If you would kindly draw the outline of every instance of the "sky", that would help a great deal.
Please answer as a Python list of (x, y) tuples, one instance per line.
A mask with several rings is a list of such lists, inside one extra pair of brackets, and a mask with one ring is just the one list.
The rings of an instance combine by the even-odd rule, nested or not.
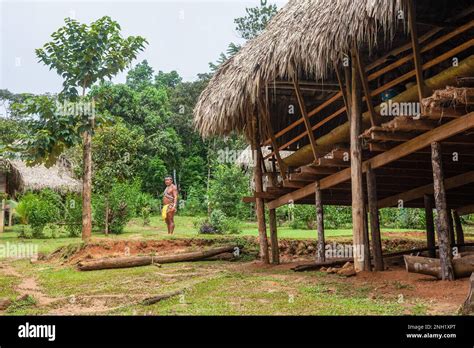
[[(287, 0), (143, 0), (136, 1), (126, 0), (115, 1), (107, 0), (98, 1), (88, 0), (74, 1), (0, 0), (0, 89), (7, 89), (15, 93), (55, 93), (60, 91), (62, 82), (60, 77), (36, 59), (35, 50), (50, 40), (50, 35), (64, 24), (64, 18), (69, 17), (88, 23), (106, 15), (119, 22), (124, 36), (137, 35), (145, 37), (150, 43), (132, 64), (133, 65), (146, 59), (156, 72), (176, 70), (186, 82), (195, 80), (198, 73), (210, 72), (208, 62), (216, 62), (220, 53), (225, 51), (230, 42), (243, 43), (235, 29), (234, 19), (245, 14), (245, 8), (258, 6), (261, 1), (267, 1), (283, 7)], [(122, 73), (112, 80), (118, 83), (125, 82), (126, 73)]]

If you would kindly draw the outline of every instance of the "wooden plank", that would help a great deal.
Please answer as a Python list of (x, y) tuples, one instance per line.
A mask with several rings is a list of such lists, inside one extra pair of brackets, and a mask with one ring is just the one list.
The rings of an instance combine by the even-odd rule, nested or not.
[(300, 109), (301, 114), (302, 114), (307, 133), (313, 152), (314, 157), (315, 161), (318, 157), (318, 152), (316, 149), (316, 141), (313, 133), (312, 128), (307, 112), (306, 107), (303, 96), (302, 96), (299, 84), (296, 75), (295, 76), (293, 81), (294, 83), (295, 93), (297, 98)]
[(380, 229), (379, 213), (377, 205), (377, 189), (375, 173), (369, 165), (366, 174), (367, 178), (367, 186), (368, 208), (370, 216), (370, 226), (372, 247), (375, 271), (383, 271), (384, 267), (382, 251), (382, 247)]
[(381, 131), (374, 131), (370, 133), (370, 139), (376, 141), (388, 141), (403, 142), (407, 141), (416, 137), (416, 134), (411, 133), (399, 132), (393, 132), (389, 131), (385, 132)]
[[(369, 161), (373, 169), (381, 167), (422, 149), (428, 146), (434, 141), (442, 141), (469, 129), (474, 127), (474, 112), (449, 122), (433, 130), (420, 135), (414, 139), (410, 140), (372, 158), (364, 163), (363, 170), (365, 170)], [(314, 193), (314, 185), (310, 184), (303, 188), (283, 196), (267, 204), (271, 208), (275, 208), (286, 204), (291, 200), (296, 201)], [(351, 170), (348, 168), (320, 180), (321, 189), (326, 189), (348, 180), (351, 176)]]
[(324, 214), (322, 202), (322, 194), (319, 186), (319, 182), (317, 180), (315, 183), (315, 207), (316, 211), (317, 233), (317, 262), (323, 262), (326, 260), (325, 255), (325, 247), (324, 224)]
[(306, 166), (298, 168), (300, 169), (300, 173), (308, 174), (321, 175), (333, 174), (337, 172), (338, 170), (337, 168), (319, 167)]
[[(429, 184), (389, 197), (383, 199), (378, 202), (378, 207), (383, 208), (397, 206), (399, 201), (408, 202), (422, 197), (425, 195), (432, 195), (434, 192), (433, 186)], [(444, 183), (446, 189), (448, 190), (463, 186), (474, 182), (474, 170), (469, 172), (465, 173), (446, 179)]]
[(435, 231), (434, 224), (433, 210), (434, 206), (432, 196), (426, 194), (424, 195), (425, 217), (426, 224), (427, 240), (427, 245), (429, 256), (433, 258), (436, 257)]
[(439, 142), (434, 142), (431, 144), (432, 152), (433, 180), (435, 204), (437, 212), (437, 231), (439, 247), (439, 252), (441, 279), (444, 280), (454, 280), (454, 271), (452, 257), (451, 244), (449, 238), (448, 213), (445, 188), (444, 183), (444, 176), (443, 165), (441, 157), (441, 148)]
[(276, 265), (280, 263), (279, 253), (279, 249), (277, 233), (277, 224), (276, 213), (275, 209), (270, 209), (269, 212), (270, 235), (271, 245), (272, 264)]

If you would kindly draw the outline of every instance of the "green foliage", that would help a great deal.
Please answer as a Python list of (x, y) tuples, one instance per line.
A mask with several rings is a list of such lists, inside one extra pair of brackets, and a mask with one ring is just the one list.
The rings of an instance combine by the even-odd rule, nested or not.
[(209, 219), (200, 220), (197, 226), (199, 229), (199, 233), (204, 234), (237, 234), (240, 232), (241, 224), (238, 218), (232, 217), (227, 217), (223, 211), (216, 209), (211, 212)]
[(57, 223), (60, 219), (62, 206), (61, 197), (57, 194), (49, 189), (45, 189), (39, 193), (26, 193), (20, 200), (16, 210), (22, 222), (31, 226), (32, 232), (32, 236), (35, 238), (44, 238), (44, 229), (47, 224)]
[(70, 193), (66, 195), (65, 202), (65, 212), (64, 221), (66, 225), (66, 231), (70, 237), (75, 237), (80, 236), (82, 228), (82, 199), (80, 195), (74, 193)]
[(217, 210), (221, 210), (226, 216), (243, 218), (247, 216), (248, 212), (248, 206), (242, 202), (242, 197), (249, 194), (249, 177), (243, 173), (241, 169), (234, 165), (229, 165), (219, 164), (215, 169), (214, 176), (210, 183), (209, 194), (209, 202), (212, 211)]
[(154, 71), (152, 67), (148, 64), (147, 60), (144, 60), (140, 63), (139, 63), (132, 69), (127, 73), (126, 82), (127, 85), (136, 90), (140, 90), (152, 84), (153, 75)]
[(131, 184), (127, 183), (115, 183), (107, 194), (95, 194), (93, 198), (94, 216), (95, 223), (103, 229), (105, 227), (106, 215), (107, 206), (109, 210), (108, 216), (109, 230), (112, 233), (118, 234), (122, 233), (125, 226), (136, 214), (138, 207), (137, 197), (140, 196), (140, 182), (135, 182)]
[(278, 11), (277, 5), (272, 4), (268, 5), (262, 4), (256, 7), (250, 8), (246, 8), (246, 16), (237, 18), (234, 21), (237, 26), (236, 27), (237, 32), (241, 35), (241, 37), (247, 40), (253, 39), (261, 33), (265, 29), (269, 22), (272, 18)]
[(166, 73), (160, 70), (156, 76), (155, 77), (155, 84), (159, 87), (163, 87), (171, 89), (175, 89), (178, 85), (182, 83), (182, 79), (176, 71), (172, 71), (168, 73)]
[(418, 229), (425, 229), (425, 214), (424, 209), (412, 209), (390, 208), (385, 208), (380, 210), (380, 217), (381, 225), (388, 228)]
[(346, 229), (352, 227), (352, 211), (351, 207), (337, 206), (324, 206), (324, 221), (326, 229)]
[(188, 191), (187, 198), (185, 201), (185, 205), (181, 212), (182, 215), (191, 216), (196, 216), (205, 215), (207, 212), (207, 201), (206, 192), (204, 187), (199, 185), (195, 185), (190, 187)]

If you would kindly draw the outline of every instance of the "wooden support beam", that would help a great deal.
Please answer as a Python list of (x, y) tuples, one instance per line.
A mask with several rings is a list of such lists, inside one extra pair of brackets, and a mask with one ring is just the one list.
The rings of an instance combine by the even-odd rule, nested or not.
[[(267, 239), (265, 217), (265, 207), (263, 199), (257, 197), (256, 202), (256, 211), (258, 226), (259, 239), (260, 251), (260, 255), (261, 259), (264, 263), (269, 264), (268, 242)], [(258, 122), (255, 114), (252, 121), (253, 138), (252, 147), (254, 151), (253, 152), (257, 158), (255, 163), (254, 172), (255, 192), (259, 193), (263, 192), (262, 169), (261, 165), (262, 161), (261, 151), (257, 151), (260, 143), (258, 127)]]
[(425, 217), (426, 224), (427, 240), (427, 246), (429, 254), (429, 257), (434, 258), (436, 257), (435, 231), (434, 224), (433, 210), (434, 206), (432, 196), (426, 194), (424, 195)]
[(367, 77), (365, 68), (362, 64), (358, 50), (355, 50), (354, 55), (356, 65), (359, 72), (361, 84), (364, 92), (366, 102), (368, 107), (371, 123), (372, 126), (380, 126), (382, 122), (380, 115), (376, 112), (373, 104), (369, 85)]
[(276, 210), (274, 209), (270, 209), (269, 212), (270, 235), (271, 245), (272, 264), (278, 264), (280, 263), (279, 254), (279, 249), (277, 233), (277, 225)]
[(300, 169), (300, 173), (305, 174), (320, 175), (324, 175), (333, 174), (339, 171), (338, 170), (337, 168), (319, 167), (307, 166), (306, 166), (298, 168)]
[(368, 206), (370, 218), (369, 220), (370, 222), (371, 240), (375, 271), (383, 271), (384, 269), (380, 229), (379, 213), (377, 205), (377, 189), (375, 173), (369, 165), (366, 173), (367, 185)]
[(280, 174), (283, 179), (287, 179), (286, 170), (287, 172), (287, 167), (283, 160), (282, 160), (277, 142), (272, 124), (271, 125), (270, 114), (269, 104), (268, 85), (265, 88), (265, 115), (264, 119), (265, 125), (267, 129), (270, 134), (270, 140), (274, 155), (275, 155), (280, 170)]
[(426, 93), (426, 89), (423, 76), (422, 60), (421, 55), (418, 36), (417, 32), (416, 21), (416, 12), (414, 2), (413, 0), (408, 0), (408, 19), (411, 36), (412, 47), (414, 56), (415, 73), (416, 75), (417, 83), (419, 98), (420, 106), (423, 98), (427, 97)]
[(319, 186), (319, 182), (317, 180), (315, 183), (315, 205), (316, 211), (317, 233), (317, 262), (325, 262), (325, 247), (324, 224), (324, 213), (322, 201), (322, 194)]
[(337, 64), (334, 64), (334, 68), (339, 86), (343, 99), (345, 107), (348, 120), (350, 120), (350, 108), (348, 98), (349, 98), (349, 94), (348, 94), (350, 86), (348, 85), (345, 87), (338, 67)]
[[(396, 206), (401, 199), (404, 202), (408, 202), (422, 197), (425, 195), (431, 195), (434, 193), (434, 189), (432, 185), (428, 184), (396, 195), (384, 198), (378, 202), (379, 208), (383, 208)], [(474, 182), (474, 170), (469, 172), (465, 173), (449, 178), (444, 181), (444, 186), (446, 190), (448, 190), (463, 186)]]
[(464, 234), (462, 223), (461, 219), (456, 209), (455, 211), (454, 209), (453, 214), (454, 222), (455, 226), (456, 236), (456, 240), (458, 245), (461, 245), (465, 243)]
[[(306, 108), (306, 106), (302, 95), (296, 74), (293, 81), (294, 83), (295, 92), (304, 122), (310, 143), (313, 151), (315, 161), (318, 157), (318, 152), (316, 148), (316, 142), (310, 121), (308, 115)], [(276, 147), (275, 151), (278, 149)]]
[[(362, 147), (360, 138), (362, 122), (362, 111), (361, 107), (362, 99), (357, 68), (353, 63), (352, 68), (351, 101), (350, 134), (350, 146), (351, 154), (350, 153), (351, 162), (350, 160), (351, 167), (347, 169), (350, 170), (352, 198), (352, 213), (353, 235), (353, 242), (354, 250), (364, 251), (365, 247), (364, 242), (364, 236), (365, 232), (364, 225), (365, 215), (364, 202), (362, 160)], [(368, 271), (365, 261), (366, 255), (362, 257), (354, 257), (354, 267), (356, 272), (363, 271)], [(352, 54), (352, 61), (356, 60), (354, 52)], [(354, 255), (358, 254), (354, 251)]]
[(441, 269), (441, 280), (454, 280), (454, 272), (452, 258), (451, 244), (449, 238), (449, 226), (448, 213), (445, 188), (444, 183), (444, 174), (441, 156), (441, 148), (439, 142), (434, 142), (431, 144), (432, 152), (433, 180), (435, 204), (437, 212), (437, 229), (439, 248), (439, 254)]
[[(366, 161), (363, 166), (364, 171), (369, 162), (373, 169), (381, 167), (422, 149), (430, 145), (429, 143), (442, 141), (474, 127), (474, 112), (444, 124), (433, 130), (420, 135), (413, 139), (399, 145)], [(291, 199), (293, 201), (299, 200), (314, 193), (314, 184), (309, 184), (303, 188), (283, 196), (273, 201), (268, 204), (269, 208), (276, 208), (288, 203)], [(348, 168), (339, 172), (324, 178), (320, 180), (321, 190), (329, 188), (346, 181), (351, 178), (351, 169)]]

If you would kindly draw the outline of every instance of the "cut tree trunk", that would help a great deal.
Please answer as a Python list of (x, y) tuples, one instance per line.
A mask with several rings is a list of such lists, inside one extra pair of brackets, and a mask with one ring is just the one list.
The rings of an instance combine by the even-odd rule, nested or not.
[(81, 262), (78, 265), (78, 269), (82, 271), (87, 271), (107, 269), (126, 268), (137, 267), (151, 265), (156, 263), (159, 264), (181, 262), (202, 260), (221, 254), (231, 252), (240, 247), (234, 245), (232, 246), (227, 246), (211, 249), (204, 251), (185, 253), (175, 255), (157, 256), (132, 256), (128, 257), (106, 258)]
[[(414, 273), (418, 273), (433, 276), (439, 279), (443, 279), (442, 274), (441, 268), (440, 259), (416, 256), (405, 255), (404, 258), (407, 272)], [(463, 258), (453, 259), (453, 273), (456, 278), (462, 278), (470, 276), (474, 271), (474, 255), (469, 255)]]
[(145, 305), (151, 305), (163, 300), (166, 299), (179, 295), (183, 294), (184, 292), (184, 290), (178, 290), (176, 291), (160, 295), (147, 298), (142, 301), (142, 304)]

